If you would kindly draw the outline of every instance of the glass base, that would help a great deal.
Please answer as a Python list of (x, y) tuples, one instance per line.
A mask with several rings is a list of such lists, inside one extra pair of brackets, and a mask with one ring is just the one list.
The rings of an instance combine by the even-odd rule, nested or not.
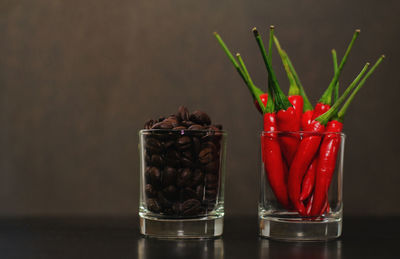
[(148, 217), (140, 215), (140, 230), (141, 234), (151, 237), (163, 238), (186, 239), (212, 238), (217, 237), (222, 235), (223, 231), (223, 216), (217, 217), (213, 216), (191, 219), (163, 219), (151, 217)]
[(334, 239), (340, 237), (342, 230), (342, 220), (335, 218), (328, 218), (319, 221), (315, 220), (294, 219), (271, 217), (261, 217), (259, 220), (260, 236), (278, 240), (289, 241), (324, 241)]

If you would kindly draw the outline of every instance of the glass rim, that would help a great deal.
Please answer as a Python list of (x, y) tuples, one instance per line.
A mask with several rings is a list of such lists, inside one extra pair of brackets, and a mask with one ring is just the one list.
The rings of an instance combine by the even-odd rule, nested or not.
[(339, 135), (343, 137), (346, 137), (346, 134), (343, 132), (322, 132), (304, 131), (261, 131), (260, 134), (262, 136), (273, 133), (276, 134), (280, 134), (297, 135), (295, 134), (304, 135), (323, 135), (332, 134)]
[(228, 133), (224, 130), (215, 130), (209, 129), (199, 130), (181, 129), (141, 129), (140, 131), (139, 129), (139, 134), (148, 133), (178, 133), (182, 134), (187, 133), (213, 133), (213, 134), (217, 133), (217, 134), (226, 136), (227, 134)]

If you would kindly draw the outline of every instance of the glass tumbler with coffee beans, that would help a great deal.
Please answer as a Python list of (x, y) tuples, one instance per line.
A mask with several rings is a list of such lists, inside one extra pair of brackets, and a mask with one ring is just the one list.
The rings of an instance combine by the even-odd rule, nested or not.
[(210, 118), (205, 112), (197, 111), (190, 113), (186, 107), (180, 106), (177, 113), (169, 116), (146, 122), (145, 128), (139, 132), (140, 171), (140, 230), (143, 235), (167, 238), (209, 238), (222, 235), (223, 229), (224, 203), (224, 182), (226, 134), (221, 125), (213, 125)]

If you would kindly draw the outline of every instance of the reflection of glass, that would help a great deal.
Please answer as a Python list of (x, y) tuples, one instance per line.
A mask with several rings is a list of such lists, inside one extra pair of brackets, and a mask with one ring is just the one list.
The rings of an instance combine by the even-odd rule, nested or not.
[(226, 135), (225, 131), (197, 130), (141, 130), (139, 134), (140, 142), (140, 205), (139, 209), (141, 234), (152, 236), (170, 238), (202, 238), (220, 236), (223, 232), (225, 151)]
[[(285, 132), (262, 132), (261, 136), (262, 152), (261, 191), (259, 206), (260, 235), (266, 237), (274, 239), (291, 240), (324, 240), (336, 238), (341, 235), (343, 206), (342, 194), (343, 182), (343, 159), (345, 135), (341, 133), (286, 132)], [(298, 204), (293, 203), (293, 195), (297, 188), (288, 181), (294, 164), (299, 161), (296, 156), (292, 164), (288, 163), (285, 155), (285, 144), (298, 143), (306, 138), (316, 140), (317, 146), (314, 156), (310, 156), (309, 162), (305, 167), (304, 176), (297, 181), (300, 194), (304, 185), (305, 176), (313, 165), (318, 169), (314, 173), (323, 172), (324, 175), (331, 174), (330, 183), (318, 181), (318, 176), (314, 178), (314, 185), (304, 200), (296, 199)], [(334, 140), (325, 151), (325, 155), (329, 153), (332, 158), (329, 169), (319, 170), (319, 162), (321, 157), (325, 158), (322, 153), (327, 142)], [(280, 163), (282, 174), (277, 174), (277, 158), (282, 159)], [(299, 209), (303, 205), (304, 213)], [(277, 175), (282, 175), (282, 178), (277, 178)], [(275, 154), (276, 149), (281, 153)], [(314, 201), (319, 199), (319, 203)]]
[(201, 240), (176, 240), (156, 239), (140, 238), (138, 241), (138, 258), (141, 259), (164, 258), (199, 258), (224, 259), (224, 245), (222, 239), (218, 239), (212, 240), (213, 239)]
[(337, 259), (341, 258), (342, 251), (341, 240), (336, 240), (332, 242), (317, 243), (313, 242), (289, 242), (291, 243), (273, 241), (273, 240), (264, 239), (260, 239), (260, 247), (259, 258), (296, 258), (319, 259)]

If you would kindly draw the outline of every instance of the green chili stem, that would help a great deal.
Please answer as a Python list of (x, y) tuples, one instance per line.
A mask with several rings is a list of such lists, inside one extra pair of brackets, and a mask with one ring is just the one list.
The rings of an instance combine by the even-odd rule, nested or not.
[(328, 111), (316, 118), (315, 120), (320, 122), (322, 125), (326, 125), (326, 124), (338, 111), (339, 107), (344, 101), (349, 94), (354, 88), (360, 80), (365, 73), (368, 67), (369, 67), (369, 63), (366, 63), (366, 64), (362, 70), (358, 75), (348, 87), (342, 95)]
[(300, 94), (300, 90), (296, 83), (296, 82), (288, 64), (287, 60), (285, 57), (285, 53), (284, 53), (276, 36), (274, 36), (274, 42), (280, 56), (287, 75), (289, 82), (289, 96), (298, 95)]
[(256, 97), (264, 93), (263, 92), (263, 91), (254, 85), (255, 84), (251, 85), (249, 84), (245, 74), (233, 55), (224, 42), (220, 36), (217, 32), (214, 32), (214, 34), (217, 40), (232, 63), (245, 83), (253, 98), (256, 99)]
[(300, 95), (302, 96), (303, 100), (303, 112), (310, 111), (314, 109), (306, 94), (298, 75), (289, 57), (285, 51), (283, 51), (284, 54), (290, 69), (296, 82), (296, 83), (300, 90)]
[[(338, 70), (337, 56), (336, 51), (335, 49), (332, 49), (332, 54), (334, 69), (334, 73), (336, 74)], [(335, 103), (339, 97), (339, 82), (337, 82), (334, 88), (333, 95), (333, 102)]]
[(292, 106), (286, 96), (282, 91), (280, 88), (274, 72), (270, 63), (267, 57), (264, 45), (260, 35), (259, 34), (256, 28), (253, 28), (253, 33), (254, 35), (261, 52), (269, 75), (271, 79), (272, 84), (271, 84), (274, 100), (275, 98), (275, 104), (277, 108), (277, 110), (285, 110), (290, 107)]
[(357, 29), (354, 33), (351, 41), (347, 49), (343, 58), (342, 59), (337, 72), (332, 79), (332, 80), (329, 85), (325, 92), (323, 94), (319, 101), (321, 103), (329, 105), (331, 104), (331, 98), (333, 89), (337, 82), (341, 72), (347, 60), (349, 54), (355, 41), (357, 38), (360, 32), (361, 31)]
[(344, 115), (345, 115), (348, 108), (355, 96), (364, 84), (367, 79), (375, 70), (383, 60), (385, 57), (383, 54), (376, 62), (357, 86), (341, 109), (338, 113), (338, 117), (339, 121), (343, 121)]
[[(241, 53), (237, 53), (236, 55), (246, 77), (248, 85), (250, 86), (250, 88), (254, 89), (255, 87), (253, 83), (243, 60), (240, 54)], [(256, 95), (254, 96), (258, 103), (260, 107), (264, 114), (266, 112), (265, 109), (265, 107), (260, 97), (260, 95)]]

